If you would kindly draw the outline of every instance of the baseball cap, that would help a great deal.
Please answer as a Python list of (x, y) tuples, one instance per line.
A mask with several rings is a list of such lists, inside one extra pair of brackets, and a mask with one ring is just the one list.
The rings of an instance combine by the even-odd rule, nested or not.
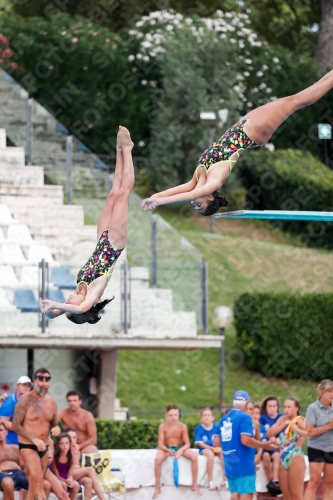
[(30, 383), (30, 384), (32, 383), (31, 379), (27, 376), (22, 376), (17, 380), (17, 384), (21, 384)]
[(250, 397), (248, 393), (246, 391), (242, 390), (239, 390), (235, 392), (233, 396), (233, 401), (238, 401), (243, 402), (250, 401)]

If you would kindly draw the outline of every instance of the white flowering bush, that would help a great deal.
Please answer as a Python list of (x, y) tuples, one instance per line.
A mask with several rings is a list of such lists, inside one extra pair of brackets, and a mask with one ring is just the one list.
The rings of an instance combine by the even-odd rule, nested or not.
[[(153, 12), (148, 16), (144, 16), (129, 33), (133, 40), (138, 41), (137, 53), (128, 55), (129, 60), (139, 64), (152, 62), (168, 50), (168, 40), (176, 34), (187, 28), (191, 29), (197, 48), (203, 43), (209, 31), (213, 35), (211, 39), (211, 50), (206, 57), (213, 57), (217, 46), (227, 44), (232, 50), (227, 49), (228, 59), (216, 59), (214, 63), (223, 66), (233, 66), (237, 72), (237, 82), (232, 85), (240, 100), (239, 111), (246, 107), (251, 108), (255, 105), (259, 105), (275, 98), (272, 86), (268, 84), (261, 86), (266, 77), (271, 81), (271, 75), (273, 67), (280, 70), (278, 58), (273, 55), (274, 51), (265, 43), (261, 41), (256, 33), (249, 27), (250, 20), (247, 14), (217, 11), (212, 18), (186, 17), (171, 10)], [(249, 86), (249, 82), (254, 88), (253, 93)], [(263, 90), (257, 96), (258, 90)]]

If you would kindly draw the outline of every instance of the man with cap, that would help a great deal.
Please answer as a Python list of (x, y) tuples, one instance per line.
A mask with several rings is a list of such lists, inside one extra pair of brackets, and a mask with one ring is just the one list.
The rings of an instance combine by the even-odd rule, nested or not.
[(225, 467), (225, 473), (227, 477), (230, 491), (233, 495), (232, 499), (243, 500), (252, 500), (255, 491), (256, 475), (254, 457), (257, 448), (274, 449), (278, 449), (278, 444), (275, 444), (275, 437), (268, 441), (262, 442), (254, 438), (253, 424), (251, 416), (245, 413), (247, 404), (250, 400), (248, 393), (243, 390), (235, 391), (233, 398), (233, 407), (231, 411), (222, 418), (218, 424)]
[(20, 376), (16, 384), (16, 390), (13, 394), (9, 395), (3, 403), (0, 409), (0, 414), (1, 420), (7, 428), (8, 432), (6, 439), (6, 444), (13, 444), (18, 445), (18, 437), (16, 432), (12, 431), (12, 420), (14, 415), (14, 411), (17, 403), (21, 396), (26, 393), (31, 391), (32, 385), (31, 379), (27, 376)]

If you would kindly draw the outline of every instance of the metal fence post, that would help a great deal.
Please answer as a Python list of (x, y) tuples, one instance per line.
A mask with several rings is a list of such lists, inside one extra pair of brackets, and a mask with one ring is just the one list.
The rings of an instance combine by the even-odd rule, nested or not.
[(121, 267), (121, 318), (122, 326), (124, 333), (128, 333), (128, 331), (131, 327), (131, 284), (130, 275), (131, 267), (128, 261), (124, 261)]
[(26, 164), (28, 165), (32, 165), (33, 149), (33, 101), (30, 97), (27, 101), (27, 117), (26, 138)]
[(209, 299), (208, 292), (208, 262), (203, 262), (201, 268), (201, 322), (202, 328), (204, 335), (208, 335), (208, 303)]
[[(39, 270), (39, 299), (40, 301), (48, 298), (49, 286), (49, 266), (45, 259), (41, 259), (43, 260), (38, 264)], [(39, 326), (43, 332), (41, 333), (46, 333), (46, 329), (48, 326), (48, 320), (47, 316), (39, 311)]]
[(73, 137), (71, 136), (67, 136), (66, 141), (66, 194), (67, 204), (72, 204), (72, 167), (73, 145)]
[(151, 218), (151, 243), (152, 265), (152, 286), (153, 288), (157, 288), (157, 236), (157, 215), (153, 214)]

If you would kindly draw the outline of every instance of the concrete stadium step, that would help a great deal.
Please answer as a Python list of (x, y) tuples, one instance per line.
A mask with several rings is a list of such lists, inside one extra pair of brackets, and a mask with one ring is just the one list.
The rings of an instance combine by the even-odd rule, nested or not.
[(56, 245), (70, 246), (74, 244), (84, 244), (88, 243), (91, 247), (93, 249), (96, 244), (97, 240), (96, 226), (90, 225), (80, 225), (72, 226), (67, 224), (63, 226), (59, 225), (52, 225), (49, 223), (44, 226), (35, 225), (33, 222), (28, 226), (32, 235), (42, 243), (52, 246)]
[[(28, 186), (22, 185), (8, 185), (0, 184), (0, 196), (5, 196), (21, 198), (26, 202), (28, 197), (33, 199), (42, 198), (46, 200), (52, 200), (51, 203), (59, 203), (63, 204), (63, 197), (64, 191), (63, 186), (59, 185)], [(1, 202), (5, 204), (5, 201)], [(36, 205), (38, 206), (38, 202)], [(0, 172), (1, 174), (1, 167)]]
[(6, 147), (4, 148), (0, 148), (0, 164), (5, 164), (10, 165), (11, 168), (16, 167), (24, 167), (25, 165), (25, 152), (23, 147)]
[(142, 289), (136, 287), (132, 289), (132, 313), (133, 317), (137, 318), (141, 318), (144, 320), (147, 310), (161, 311), (162, 312), (171, 313), (173, 309), (173, 302), (172, 291), (169, 289), (159, 289), (157, 288), (145, 289), (143, 296)]
[(138, 323), (132, 314), (132, 316), (130, 333), (134, 336), (169, 337), (195, 337), (197, 332), (196, 327), (196, 316), (194, 312), (172, 312), (171, 314), (165, 313), (150, 313), (145, 322), (139, 321)]
[(44, 186), (44, 171), (43, 167), (35, 166), (17, 166), (12, 165), (6, 161), (0, 161), (0, 186), (26, 186), (39, 187)]
[(84, 222), (84, 214), (83, 207), (75, 205), (63, 205), (44, 207), (31, 207), (17, 206), (9, 204), (9, 208), (14, 218), (18, 219), (20, 223), (28, 225), (29, 229), (32, 227), (41, 227), (49, 225), (54, 226), (63, 222), (65, 222), (69, 225), (83, 226)]
[[(11, 211), (15, 206), (18, 210), (18, 207), (48, 207), (53, 206), (55, 207), (63, 205), (63, 194), (58, 195), (56, 191), (49, 190), (48, 197), (47, 195), (37, 196), (29, 195), (28, 193), (25, 195), (8, 195), (0, 194), (0, 203), (4, 203), (11, 207)], [(52, 196), (53, 193), (57, 196)]]

